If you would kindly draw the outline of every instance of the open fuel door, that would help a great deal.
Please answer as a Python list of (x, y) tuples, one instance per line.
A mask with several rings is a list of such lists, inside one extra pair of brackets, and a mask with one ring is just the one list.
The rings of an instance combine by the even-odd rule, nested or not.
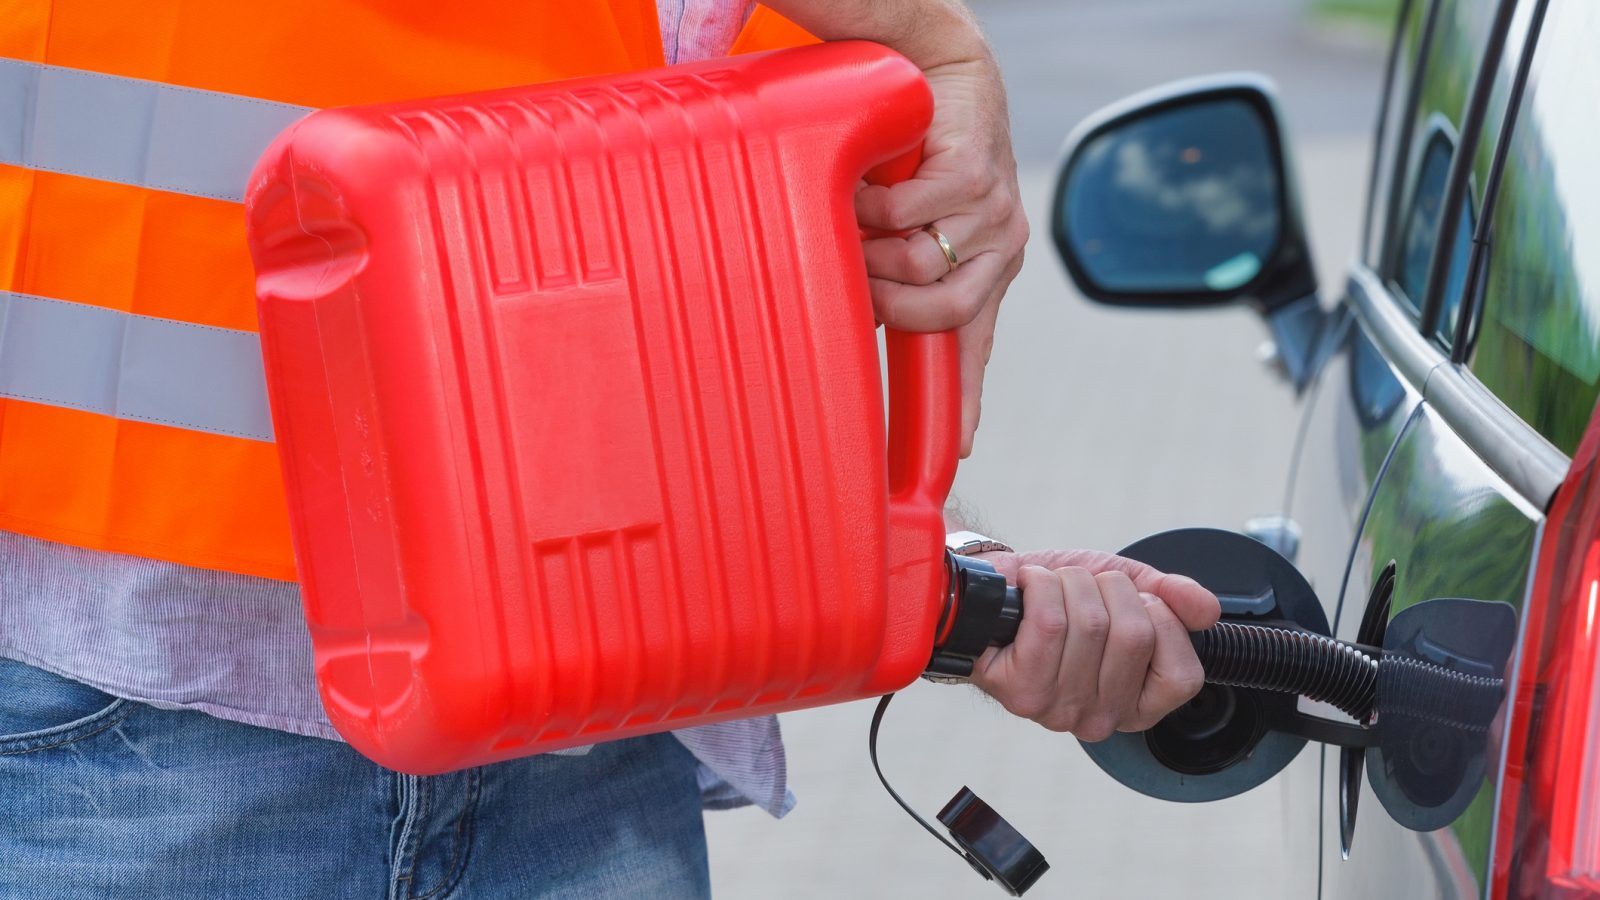
[[(1103, 742), (1083, 744), (1089, 756), (1114, 779), (1146, 795), (1181, 802), (1213, 801), (1240, 794), (1273, 778), (1311, 741), (1335, 745), (1365, 764), (1374, 792), (1392, 820), (1412, 830), (1434, 829), (1459, 817), (1474, 798), (1486, 764), (1479, 738), (1489, 732), (1505, 698), (1505, 671), (1516, 617), (1506, 603), (1443, 597), (1406, 604), (1399, 614), (1372, 616), (1353, 641), (1335, 640), (1313, 590), (1296, 568), (1263, 543), (1233, 532), (1195, 528), (1157, 534), (1124, 549), (1122, 555), (1198, 581), (1219, 595), (1224, 613), (1219, 625), (1193, 636), (1206, 672), (1206, 685), (1194, 699), (1145, 732), (1118, 734)], [(1301, 698), (1321, 702), (1315, 713), (1302, 709)]]

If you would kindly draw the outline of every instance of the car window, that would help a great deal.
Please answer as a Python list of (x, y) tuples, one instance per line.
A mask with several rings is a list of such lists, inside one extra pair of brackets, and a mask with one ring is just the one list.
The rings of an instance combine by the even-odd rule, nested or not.
[(1470, 198), (1453, 230), (1452, 251), (1445, 285), (1440, 304), (1440, 311), (1433, 328), (1433, 339), (1447, 351), (1451, 348), (1458, 325), (1470, 260), (1472, 238), (1476, 224), (1476, 215), (1473, 202)]
[[(1438, 216), (1449, 166), (1477, 68), (1487, 45), (1496, 4), (1491, 0), (1438, 0), (1427, 56), (1424, 60), (1418, 102), (1405, 126), (1409, 132), (1404, 202), (1398, 205), (1384, 255), (1385, 273), (1402, 303), (1416, 318), (1426, 289), (1428, 262), (1442, 229)], [(1466, 255), (1458, 260), (1452, 252), (1450, 271), (1452, 278), (1464, 282)], [(1470, 237), (1470, 223), (1451, 222), (1448, 231), (1454, 241), (1464, 223)]]
[(1374, 175), (1367, 211), (1367, 244), (1363, 249), (1369, 265), (1377, 266), (1384, 217), (1390, 191), (1399, 141), (1400, 122), (1405, 113), (1410, 90), (1419, 61), (1421, 26), (1429, 0), (1404, 0), (1393, 51), (1396, 55), (1392, 77), (1386, 86), (1383, 104), (1384, 117), (1380, 124), (1374, 161)]
[(1600, 34), (1600, 5), (1590, 0), (1555, 0), (1548, 8), (1497, 190), (1476, 334), (1467, 357), (1471, 370), (1499, 399), (1568, 455), (1574, 451), (1600, 392), (1600, 166), (1596, 163), (1594, 121), (1600, 98), (1600, 58), (1593, 51)]
[(1540, 0), (1520, 0), (1511, 18), (1499, 64), (1492, 79), (1490, 95), (1485, 105), (1483, 130), (1476, 145), (1464, 217), (1456, 223), (1447, 285), (1442, 293), (1439, 313), (1433, 323), (1433, 339), (1445, 349), (1451, 349), (1458, 330), (1466, 279), (1470, 266), (1471, 242), (1484, 201), (1483, 193), (1490, 184), (1489, 174), (1499, 137), (1506, 118), (1513, 85), (1528, 41), (1530, 24)]
[[(1448, 173), (1457, 142), (1447, 123), (1441, 121), (1426, 144), (1415, 190), (1403, 233), (1404, 249), (1397, 280), (1404, 295), (1420, 300), (1423, 296), (1433, 248), (1440, 230), (1439, 225)], [(1469, 261), (1471, 237), (1475, 219), (1470, 200), (1465, 216), (1459, 217), (1452, 236), (1453, 249), (1445, 294), (1447, 304), (1458, 303)]]

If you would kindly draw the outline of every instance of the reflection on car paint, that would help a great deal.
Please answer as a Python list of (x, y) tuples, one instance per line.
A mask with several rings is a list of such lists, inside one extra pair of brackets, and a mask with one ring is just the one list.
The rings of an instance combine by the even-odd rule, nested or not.
[[(1496, 627), (1502, 630), (1481, 640), (1514, 640), (1540, 513), (1521, 500), (1425, 406), (1402, 433), (1373, 496), (1344, 595), (1351, 601), (1339, 611), (1334, 633), (1345, 640), (1354, 638), (1361, 611), (1359, 604), (1384, 566), (1394, 559), (1396, 579), (1390, 628), (1396, 628), (1408, 608), (1430, 598), (1471, 598), (1514, 611)], [(1494, 772), (1487, 769), (1476, 776), (1464, 769), (1459, 787), (1449, 797), (1456, 806), (1464, 795), (1468, 802), (1436, 838), (1450, 841), (1481, 884), (1492, 836)], [(1356, 820), (1353, 862), (1365, 846), (1369, 854), (1390, 838), (1400, 823), (1369, 809)], [(1350, 867), (1332, 866), (1325, 870), (1332, 884), (1360, 876)], [(1390, 779), (1391, 803), (1405, 793)], [(1407, 884), (1395, 888), (1423, 890), (1422, 884)], [(1432, 733), (1412, 729), (1412, 736), (1425, 737)]]
[(1518, 114), (1497, 197), (1478, 328), (1469, 348), (1472, 372), (1503, 402), (1565, 453), (1573, 453), (1600, 395), (1600, 276), (1592, 262), (1600, 256), (1600, 188), (1595, 179), (1593, 124), (1595, 93), (1594, 36), (1600, 32), (1600, 5), (1589, 3), (1552, 4), (1543, 25), (1524, 103)]

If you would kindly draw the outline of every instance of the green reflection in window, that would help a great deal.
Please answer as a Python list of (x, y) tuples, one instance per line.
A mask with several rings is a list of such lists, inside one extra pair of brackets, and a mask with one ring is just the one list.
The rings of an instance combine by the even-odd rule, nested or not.
[(1574, 452), (1600, 393), (1600, 220), (1600, 176), (1594, 160), (1592, 123), (1596, 98), (1600, 96), (1600, 70), (1592, 53), (1591, 38), (1600, 31), (1600, 4), (1569, 3), (1552, 5), (1542, 30), (1541, 41), (1502, 177), (1492, 230), (1484, 305), (1471, 364), (1474, 374), (1516, 413), (1567, 454)]

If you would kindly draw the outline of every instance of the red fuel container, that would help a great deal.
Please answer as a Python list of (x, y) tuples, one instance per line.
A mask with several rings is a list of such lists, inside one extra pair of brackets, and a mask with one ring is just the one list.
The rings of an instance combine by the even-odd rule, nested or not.
[(334, 725), (362, 754), (399, 771), (426, 774), (614, 738), (881, 694), (910, 683), (928, 662), (945, 593), (941, 509), (955, 470), (959, 404), (954, 336), (889, 334), (887, 420), (873, 318), (852, 199), (863, 173), (917, 148), (931, 116), (931, 94), (915, 66), (877, 44), (845, 42), (649, 71), (448, 98), (318, 111), (284, 132), (255, 168), (247, 198), (265, 361), (322, 701)]

